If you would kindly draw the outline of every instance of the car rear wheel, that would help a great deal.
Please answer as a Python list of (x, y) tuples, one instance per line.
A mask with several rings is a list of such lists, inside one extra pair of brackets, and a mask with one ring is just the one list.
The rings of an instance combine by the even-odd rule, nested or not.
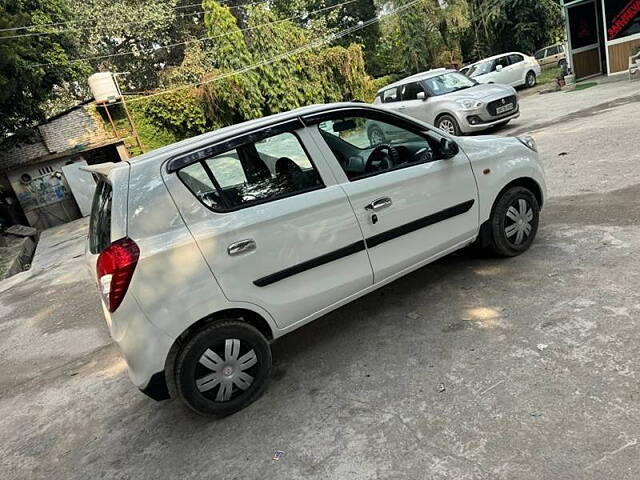
[(567, 63), (566, 59), (561, 59), (558, 63), (558, 67), (564, 71), (565, 70), (566, 70)]
[(244, 408), (256, 400), (266, 387), (270, 375), (272, 359), (268, 340), (254, 327), (241, 321), (231, 320), (224, 320), (212, 324), (196, 334), (188, 340), (177, 357), (175, 367), (175, 391), (182, 402), (198, 414), (210, 416), (224, 416), (232, 414)]
[(505, 191), (496, 202), (490, 222), (491, 239), (490, 247), (493, 252), (501, 256), (511, 257), (519, 255), (529, 249), (536, 235), (538, 229), (540, 208), (535, 195), (525, 187), (514, 187)]
[(532, 88), (536, 85), (537, 79), (535, 72), (531, 71), (529, 71), (526, 76), (526, 80), (525, 83), (528, 88)]
[(451, 116), (446, 114), (439, 117), (436, 123), (436, 127), (452, 135), (456, 136), (460, 136), (460, 128), (456, 120)]

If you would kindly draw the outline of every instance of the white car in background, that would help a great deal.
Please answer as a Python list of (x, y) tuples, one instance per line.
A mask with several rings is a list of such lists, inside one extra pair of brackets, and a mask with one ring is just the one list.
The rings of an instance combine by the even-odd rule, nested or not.
[(500, 84), (509, 85), (513, 87), (525, 87), (530, 88), (536, 85), (537, 77), (541, 74), (542, 70), (541, 66), (535, 58), (518, 52), (510, 52), (481, 60), (472, 65), (466, 75), (480, 83), (487, 84)]

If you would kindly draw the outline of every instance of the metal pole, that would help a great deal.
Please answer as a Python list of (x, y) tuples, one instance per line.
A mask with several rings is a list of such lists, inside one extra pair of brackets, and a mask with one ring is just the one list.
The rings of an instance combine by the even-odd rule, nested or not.
[(120, 138), (118, 136), (117, 130), (112, 118), (108, 109), (108, 105), (106, 104), (102, 105), (104, 106), (105, 110), (111, 125), (114, 131), (114, 134), (116, 138)]
[(143, 154), (144, 152), (144, 147), (138, 134), (136, 129), (135, 124), (126, 105), (125, 99), (122, 93), (118, 83), (117, 78), (118, 73), (114, 73), (113, 76), (117, 89), (121, 96), (122, 103), (131, 126), (133, 135), (135, 137), (138, 144)]

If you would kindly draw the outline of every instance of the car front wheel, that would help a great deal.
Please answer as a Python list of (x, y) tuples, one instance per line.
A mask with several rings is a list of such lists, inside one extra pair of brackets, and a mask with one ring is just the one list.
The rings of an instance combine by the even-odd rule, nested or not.
[(491, 241), (490, 246), (492, 251), (501, 256), (511, 257), (519, 255), (529, 249), (538, 231), (540, 207), (534, 194), (526, 188), (518, 186), (511, 188), (504, 192), (496, 202), (490, 222)]
[(266, 387), (270, 375), (272, 360), (270, 347), (266, 338), (254, 327), (241, 321), (231, 320), (223, 320), (209, 325), (188, 340), (178, 355), (174, 370), (175, 390), (181, 401), (198, 414), (212, 416), (225, 416), (237, 412), (256, 400)]
[(436, 123), (436, 127), (450, 134), (450, 135), (459, 136), (460, 134), (460, 128), (456, 120), (450, 115), (445, 114), (438, 118)]

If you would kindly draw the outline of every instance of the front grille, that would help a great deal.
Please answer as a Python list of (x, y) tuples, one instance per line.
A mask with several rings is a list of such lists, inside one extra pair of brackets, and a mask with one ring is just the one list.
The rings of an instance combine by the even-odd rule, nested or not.
[[(488, 103), (487, 108), (488, 113), (492, 116), (503, 116), (511, 114), (516, 111), (518, 106), (517, 101), (517, 97), (514, 95), (506, 97)], [(500, 107), (510, 103), (514, 104), (514, 108), (506, 112), (504, 112), (498, 115), (495, 110)]]

